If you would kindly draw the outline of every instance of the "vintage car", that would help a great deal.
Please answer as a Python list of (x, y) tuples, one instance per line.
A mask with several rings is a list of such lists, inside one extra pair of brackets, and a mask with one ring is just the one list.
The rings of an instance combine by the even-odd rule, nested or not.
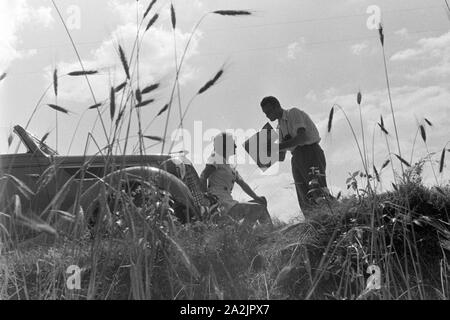
[(5, 155), (0, 155), (0, 212), (8, 214), (17, 209), (17, 199), (20, 199), (20, 207), (22, 212), (29, 212), (44, 219), (53, 211), (67, 212), (75, 215), (74, 206), (85, 211), (97, 201), (100, 194), (104, 191), (111, 193), (122, 182), (135, 185), (150, 184), (168, 193), (179, 217), (186, 221), (192, 218), (201, 217), (201, 210), (210, 205), (211, 201), (201, 192), (198, 175), (191, 163), (183, 157), (177, 157), (169, 155), (147, 155), (143, 156), (135, 155), (113, 156), (98, 155), (90, 156), (61, 156), (46, 144), (20, 126), (15, 126), (14, 131), (26, 149), (26, 153)]

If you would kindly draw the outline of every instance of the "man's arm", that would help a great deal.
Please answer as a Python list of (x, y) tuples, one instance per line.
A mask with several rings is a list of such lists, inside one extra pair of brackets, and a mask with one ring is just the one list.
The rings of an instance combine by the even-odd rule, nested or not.
[(216, 167), (212, 165), (206, 165), (206, 166), (202, 173), (201, 172), (200, 181), (200, 185), (203, 192), (207, 192), (207, 181), (210, 176), (216, 169)]
[(293, 137), (293, 138), (286, 141), (284, 141), (279, 144), (279, 150), (281, 151), (296, 147), (297, 146), (305, 139), (305, 128), (299, 128), (297, 132), (297, 136)]

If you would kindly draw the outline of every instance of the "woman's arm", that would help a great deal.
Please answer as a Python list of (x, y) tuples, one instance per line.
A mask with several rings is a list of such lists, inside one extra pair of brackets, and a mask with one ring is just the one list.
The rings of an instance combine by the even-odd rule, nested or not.
[(206, 165), (206, 166), (202, 173), (201, 172), (200, 181), (200, 185), (203, 192), (207, 192), (207, 181), (210, 176), (216, 169), (216, 167), (212, 165)]
[(236, 181), (237, 184), (241, 187), (244, 192), (256, 201), (261, 203), (265, 203), (266, 202), (264, 198), (263, 200), (263, 197), (259, 197), (247, 183), (241, 178)]

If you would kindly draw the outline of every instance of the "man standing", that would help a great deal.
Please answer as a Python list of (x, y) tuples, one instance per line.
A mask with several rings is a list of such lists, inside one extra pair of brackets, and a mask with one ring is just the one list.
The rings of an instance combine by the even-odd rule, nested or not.
[(312, 168), (319, 169), (319, 174), (317, 176), (320, 187), (327, 191), (326, 172), (326, 161), (324, 153), (319, 144), (321, 140), (317, 127), (306, 113), (296, 108), (288, 110), (283, 109), (278, 99), (274, 97), (267, 97), (262, 100), (261, 105), (263, 111), (270, 121), (278, 120), (278, 127), (280, 135), (280, 141), (279, 145), (280, 155), (280, 160), (284, 161), (287, 150), (292, 153), (292, 158), (291, 163), (293, 176), (295, 183), (298, 200), (300, 207), (304, 213), (307, 208), (307, 196), (311, 179), (311, 174)]

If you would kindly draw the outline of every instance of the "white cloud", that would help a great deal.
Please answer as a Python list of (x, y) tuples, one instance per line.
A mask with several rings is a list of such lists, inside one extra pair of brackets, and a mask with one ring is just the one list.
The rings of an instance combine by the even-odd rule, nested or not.
[[(92, 57), (83, 61), (86, 69), (98, 70), (100, 75), (91, 77), (93, 87), (98, 100), (107, 99), (111, 85), (117, 85), (123, 82), (126, 77), (118, 53), (119, 44), (124, 48), (129, 62), (136, 37), (137, 26), (134, 21), (135, 17), (131, 17), (124, 13), (120, 17), (134, 19), (118, 26), (114, 32), (96, 49), (92, 51)], [(157, 22), (147, 33), (142, 32), (139, 38), (143, 39), (140, 48), (140, 82), (142, 86), (174, 76), (175, 71), (173, 30)], [(61, 90), (60, 94), (64, 99), (76, 101), (92, 101), (84, 79), (74, 78), (65, 78), (61, 83)], [(198, 46), (201, 36), (201, 32), (196, 32), (190, 44), (180, 78), (181, 85), (196, 76), (196, 70), (189, 65), (189, 59), (198, 53)], [(178, 59), (182, 56), (184, 48), (190, 36), (190, 33), (183, 33), (178, 29), (175, 34), (177, 43)], [(59, 64), (61, 74), (80, 69), (78, 61), (72, 62), (63, 62)], [(122, 4), (115, 10), (126, 11), (127, 5)], [(130, 67), (133, 73), (135, 63)], [(135, 53), (132, 60), (136, 62)]]
[(301, 40), (292, 43), (288, 45), (287, 50), (287, 58), (293, 60), (297, 59), (298, 56), (303, 50), (302, 46), (305, 44), (305, 39), (303, 38), (299, 39)]
[[(448, 103), (450, 99), (450, 89), (443, 86), (404, 86), (392, 88), (393, 103), (399, 134), (402, 151), (405, 158), (410, 161), (414, 138), (418, 128), (418, 123), (424, 123), (424, 117), (433, 122), (433, 127), (427, 127), (427, 143), (429, 152), (439, 152), (449, 139), (448, 133), (450, 114)], [(383, 115), (386, 127), (390, 134), (388, 139), (392, 153), (397, 153), (397, 149), (387, 93), (385, 89), (380, 89), (367, 92), (363, 92), (363, 100), (362, 109), (366, 143), (370, 162), (372, 162), (372, 150), (374, 150), (375, 164), (379, 167), (388, 157), (388, 153), (385, 139), (377, 125), (381, 115)], [(359, 170), (362, 166), (357, 147), (348, 124), (342, 112), (336, 108), (331, 134), (322, 134), (324, 139), (322, 143), (326, 151), (329, 170), (333, 169), (333, 176), (339, 181), (331, 181), (336, 185), (342, 186), (348, 172)], [(359, 109), (356, 104), (356, 93), (346, 94), (323, 100), (327, 104), (338, 103), (345, 111), (352, 125), (362, 149)], [(427, 155), (427, 150), (420, 136), (416, 143), (413, 163)], [(426, 183), (435, 183), (429, 163), (425, 167), (424, 175)], [(326, 133), (327, 119), (318, 124), (321, 133)], [(387, 186), (392, 179), (392, 173), (389, 169), (384, 174)], [(438, 179), (448, 179), (448, 174)], [(439, 160), (439, 155), (435, 155), (435, 160)], [(399, 169), (398, 160), (395, 166)]]
[(316, 92), (315, 94), (314, 90), (310, 90), (305, 97), (306, 99), (310, 101), (315, 101), (313, 102), (317, 101), (318, 98), (317, 97)]
[(19, 43), (17, 33), (24, 27), (29, 24), (42, 26), (45, 28), (50, 27), (54, 20), (52, 16), (50, 7), (32, 7), (29, 1), (23, 0), (8, 0), (4, 1), (0, 1), (0, 70), (6, 70), (14, 60), (30, 56), (34, 52), (21, 52), (16, 48)]
[(411, 64), (410, 72), (405, 75), (410, 80), (418, 81), (427, 78), (431, 79), (436, 78), (440, 80), (446, 80), (441, 78), (450, 76), (450, 31), (440, 36), (420, 39), (413, 48), (409, 48), (396, 53), (391, 57), (391, 61), (393, 61)]
[(403, 61), (415, 59), (419, 59), (440, 58), (444, 56), (444, 55), (448, 56), (450, 45), (450, 31), (440, 36), (428, 38), (423, 38), (418, 41), (415, 48), (409, 48), (398, 52), (391, 57), (391, 61)]
[(352, 45), (350, 49), (351, 49), (352, 54), (359, 56), (361, 53), (369, 47), (369, 43), (368, 41), (364, 41), (364, 42), (358, 44)]
[(420, 51), (416, 49), (406, 49), (396, 53), (391, 57), (391, 61), (405, 61), (410, 60), (419, 56), (420, 55)]
[[(179, 0), (173, 2), (178, 22), (186, 21), (191, 24), (193, 20), (199, 19), (203, 12), (204, 6), (201, 0)], [(128, 23), (132, 21), (136, 21), (136, 1), (120, 0), (109, 0), (108, 6), (113, 12), (117, 14), (123, 23)], [(154, 13), (158, 12), (160, 16), (160, 21), (169, 22), (170, 18), (169, 9), (170, 11), (170, 2), (157, 2), (153, 7), (149, 17), (153, 16)], [(138, 3), (140, 12), (143, 13), (147, 8), (149, 1), (141, 1)]]
[(406, 37), (410, 34), (409, 33), (407, 28), (403, 28), (398, 30), (394, 33), (397, 35), (402, 37)]

